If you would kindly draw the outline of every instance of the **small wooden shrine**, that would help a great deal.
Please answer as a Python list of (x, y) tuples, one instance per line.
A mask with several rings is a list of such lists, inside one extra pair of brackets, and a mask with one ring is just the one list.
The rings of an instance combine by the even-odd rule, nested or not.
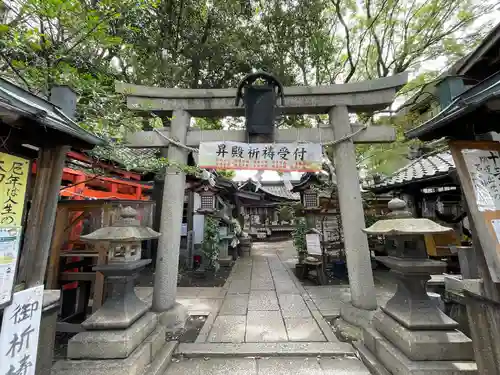
[(294, 228), (291, 219), (279, 213), (283, 206), (297, 204), (300, 200), (300, 195), (288, 189), (285, 185), (283, 181), (263, 181), (259, 183), (250, 179), (239, 186), (237, 194), (243, 208), (244, 222), (244, 230), (248, 232), (252, 237), (259, 239), (274, 239), (288, 237)]

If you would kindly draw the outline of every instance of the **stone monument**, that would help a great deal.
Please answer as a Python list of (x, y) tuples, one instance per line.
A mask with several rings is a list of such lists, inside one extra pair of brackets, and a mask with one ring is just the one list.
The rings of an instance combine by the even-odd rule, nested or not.
[(367, 234), (381, 234), (394, 238), (394, 245), (386, 256), (376, 258), (390, 269), (398, 282), (397, 292), (375, 315), (372, 322), (373, 327), (366, 327), (363, 332), (363, 340), (355, 344), (365, 364), (376, 374), (438, 374), (442, 375), (471, 374), (477, 373), (477, 367), (474, 361), (472, 340), (456, 329), (458, 324), (442, 312), (435, 301), (431, 300), (426, 291), (426, 284), (432, 274), (444, 272), (447, 265), (443, 262), (428, 259), (423, 236), (427, 234), (444, 233), (453, 230), (424, 218), (416, 219), (411, 217), (411, 213), (406, 210), (406, 203), (399, 199), (394, 199), (388, 204), (391, 211), (386, 220), (381, 220), (364, 230)]
[(159, 237), (160, 233), (140, 225), (140, 221), (136, 218), (137, 213), (132, 207), (124, 207), (121, 212), (121, 217), (113, 226), (101, 228), (92, 233), (81, 237), (82, 240), (93, 243), (108, 243), (108, 264), (94, 267), (95, 271), (101, 272), (105, 275), (110, 293), (103, 305), (81, 325), (86, 331), (77, 334), (68, 342), (67, 360), (57, 362), (52, 369), (52, 374), (91, 375), (133, 375), (162, 373), (168, 364), (176, 346), (176, 342), (165, 343), (166, 327), (158, 324), (158, 315), (149, 311), (150, 306), (136, 296), (134, 289), (134, 282), (139, 273), (151, 260), (141, 258), (141, 241)]

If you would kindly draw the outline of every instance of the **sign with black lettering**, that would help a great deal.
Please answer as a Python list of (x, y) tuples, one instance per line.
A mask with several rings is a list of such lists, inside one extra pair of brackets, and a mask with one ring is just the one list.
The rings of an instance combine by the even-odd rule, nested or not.
[(4, 311), (2, 324), (0, 334), (0, 375), (35, 375), (37, 353), (43, 298), (43, 293), (44, 287), (41, 285), (14, 294), (12, 302)]

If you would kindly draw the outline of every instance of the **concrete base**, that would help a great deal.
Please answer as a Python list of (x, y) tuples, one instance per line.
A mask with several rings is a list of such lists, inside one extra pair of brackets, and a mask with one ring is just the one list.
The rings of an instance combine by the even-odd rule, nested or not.
[(183, 329), (188, 318), (188, 311), (186, 307), (179, 303), (175, 303), (173, 307), (166, 311), (158, 313), (159, 321), (160, 324), (165, 327), (170, 331), (175, 331)]
[(158, 327), (128, 358), (124, 359), (98, 360), (65, 360), (56, 362), (52, 368), (51, 374), (56, 375), (157, 375), (162, 373), (168, 365), (173, 354), (177, 346), (177, 342), (171, 342), (165, 343), (165, 339), (164, 328)]
[(357, 327), (366, 328), (370, 326), (372, 320), (376, 310), (365, 310), (354, 306), (350, 303), (345, 303), (341, 305), (340, 313), (340, 317), (348, 323)]
[(455, 330), (449, 331), (415, 331), (409, 330), (399, 324), (389, 316), (379, 311), (373, 319), (373, 327), (388, 340), (397, 347), (410, 359), (414, 361), (454, 361), (473, 360), (474, 356), (472, 344), (472, 340), (459, 331)]
[(336, 333), (336, 337), (340, 337), (342, 341), (353, 342), (360, 340), (362, 340), (363, 333), (363, 329), (359, 327), (353, 325), (347, 322), (340, 317), (334, 321), (333, 326)]
[(357, 343), (356, 345), (362, 360), (375, 374), (387, 375), (387, 373), (402, 375), (426, 375), (430, 374), (441, 375), (452, 375), (467, 374), (474, 375), (478, 374), (477, 366), (475, 362), (469, 361), (436, 361), (432, 360), (424, 361), (413, 361), (376, 331), (371, 328), (364, 329), (364, 337), (363, 344)]
[[(153, 331), (157, 325), (158, 317), (153, 313), (147, 313), (126, 330), (88, 331), (77, 334), (68, 342), (68, 358), (73, 359), (120, 359), (127, 358)], [(165, 336), (165, 327), (160, 327), (156, 332)]]

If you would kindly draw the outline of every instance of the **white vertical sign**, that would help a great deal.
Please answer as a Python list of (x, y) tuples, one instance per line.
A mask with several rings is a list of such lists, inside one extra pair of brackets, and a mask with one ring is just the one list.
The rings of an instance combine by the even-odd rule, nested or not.
[(0, 308), (7, 306), (11, 301), (19, 252), (20, 242), (21, 227), (13, 227), (9, 228), (5, 227), (6, 228), (0, 228)]
[(44, 287), (42, 285), (15, 293), (11, 304), (4, 311), (2, 324), (0, 334), (0, 375), (35, 375), (37, 353), (43, 298), (43, 293)]

